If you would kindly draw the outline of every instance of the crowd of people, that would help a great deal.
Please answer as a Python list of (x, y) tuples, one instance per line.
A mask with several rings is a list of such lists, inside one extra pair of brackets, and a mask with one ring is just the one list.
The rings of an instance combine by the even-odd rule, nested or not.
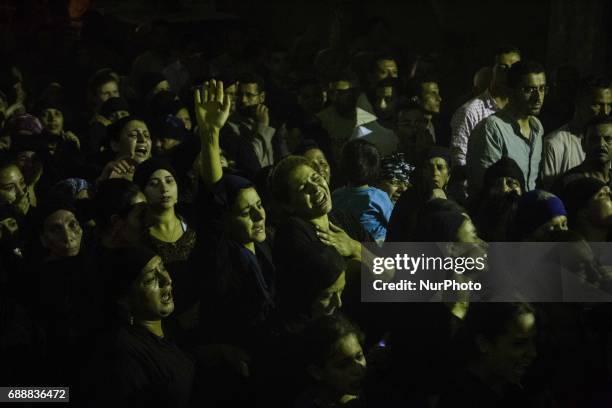
[(612, 224), (612, 81), (604, 76), (587, 75), (575, 84), (570, 118), (544, 115), (552, 85), (548, 70), (515, 46), (504, 45), (491, 53), (491, 65), (476, 72), (472, 91), (445, 121), (440, 115), (444, 92), (434, 67), (407, 66), (391, 51), (366, 42), (315, 50), (301, 37), (289, 49), (269, 44), (252, 44), (243, 29), (228, 30), (221, 54), (204, 59), (200, 41), (171, 42), (172, 25), (158, 20), (137, 55), (120, 55), (97, 40), (84, 41), (60, 71), (23, 65), (24, 54), (5, 54), (0, 75), (0, 385), (68, 385), (74, 406), (186, 407), (190, 406), (413, 407), (604, 407), (612, 403), (612, 310), (608, 303), (469, 303), (361, 303), (361, 265), (373, 255), (362, 243), (383, 249), (388, 242), (459, 242), (485, 247), (487, 242), (567, 242), (575, 245), (577, 255), (560, 261), (596, 288), (609, 288), (612, 272), (601, 263), (589, 243), (608, 241)]

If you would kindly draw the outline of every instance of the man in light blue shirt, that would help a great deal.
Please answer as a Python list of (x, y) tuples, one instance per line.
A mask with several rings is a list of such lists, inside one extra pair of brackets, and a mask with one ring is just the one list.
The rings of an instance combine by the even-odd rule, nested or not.
[(481, 121), (472, 132), (468, 143), (467, 160), (468, 188), (471, 195), (477, 194), (481, 186), (486, 169), (504, 156), (512, 158), (519, 166), (523, 173), (527, 191), (534, 189), (538, 175), (542, 152), (542, 138), (544, 131), (542, 125), (536, 116), (540, 113), (547, 89), (545, 72), (543, 67), (538, 63), (527, 61), (521, 61), (513, 65), (508, 72), (507, 82), (510, 94), (508, 103), (505, 108)]

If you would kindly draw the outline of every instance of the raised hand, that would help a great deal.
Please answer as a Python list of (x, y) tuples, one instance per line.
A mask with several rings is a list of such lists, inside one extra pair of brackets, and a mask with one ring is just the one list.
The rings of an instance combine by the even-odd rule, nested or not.
[(213, 79), (204, 83), (203, 89), (196, 89), (194, 93), (194, 106), (197, 123), (200, 129), (214, 129), (218, 130), (223, 127), (228, 118), (230, 110), (230, 103), (229, 96), (225, 94), (222, 81), (217, 81)]
[(261, 104), (257, 106), (255, 113), (256, 119), (257, 121), (265, 126), (269, 126), (269, 113), (268, 108), (263, 104)]

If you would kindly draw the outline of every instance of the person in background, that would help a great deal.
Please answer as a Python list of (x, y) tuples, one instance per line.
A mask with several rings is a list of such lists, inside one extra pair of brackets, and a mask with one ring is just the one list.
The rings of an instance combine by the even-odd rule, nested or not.
[(408, 88), (408, 97), (410, 98), (410, 102), (414, 103), (421, 107), (426, 123), (426, 127), (430, 135), (431, 144), (436, 144), (438, 140), (437, 139), (433, 121), (434, 117), (440, 113), (442, 98), (440, 94), (439, 82), (438, 79), (431, 76), (424, 76), (410, 80)]
[(378, 180), (375, 184), (376, 187), (386, 192), (389, 196), (394, 205), (398, 200), (403, 192), (412, 186), (410, 178), (416, 168), (406, 161), (403, 153), (395, 153), (397, 154), (381, 158), (381, 169)]
[(380, 163), (380, 156), (377, 149), (373, 144), (361, 139), (357, 139), (349, 142), (344, 146), (341, 163), (341, 170), (347, 181), (347, 185), (334, 191), (332, 195), (332, 201), (335, 209), (350, 213), (354, 218), (358, 219), (363, 227), (377, 243), (382, 244), (385, 239), (388, 224), (393, 208), (393, 204), (388, 194), (380, 189), (371, 186), (378, 178)]
[(524, 174), (526, 190), (533, 190), (536, 186), (541, 158), (543, 127), (537, 117), (543, 105), (547, 90), (545, 69), (539, 63), (527, 61), (521, 61), (513, 64), (508, 73), (507, 84), (510, 91), (508, 104), (503, 109), (484, 119), (473, 130), (469, 139), (466, 162), (467, 168), (468, 184), (470, 195), (478, 193), (482, 185), (485, 170), (503, 156), (507, 156), (516, 161)]
[(612, 111), (612, 82), (609, 78), (601, 77), (589, 77), (584, 79), (576, 97), (572, 119), (566, 124), (545, 136), (543, 150), (543, 162), (540, 175), (540, 183), (543, 188), (551, 188), (558, 177), (569, 170), (581, 164), (585, 159), (585, 152), (583, 148), (583, 137), (587, 130), (589, 122), (596, 116), (609, 116)]
[(454, 114), (451, 120), (451, 127), (452, 131), (451, 142), (451, 146), (453, 166), (462, 166), (466, 164), (466, 158), (469, 136), (477, 124), (485, 118), (504, 108), (508, 101), (508, 91), (506, 84), (507, 72), (513, 64), (521, 60), (521, 53), (519, 49), (513, 46), (503, 46), (499, 48), (495, 54), (491, 80), (487, 86), (486, 90), (461, 106)]
[(532, 190), (522, 195), (517, 208), (513, 236), (515, 241), (547, 241), (547, 235), (552, 231), (568, 229), (567, 213), (563, 201), (556, 196), (543, 190)]
[(582, 235), (584, 239), (590, 242), (607, 242), (612, 224), (612, 194), (609, 187), (600, 180), (588, 177), (583, 177), (568, 183), (562, 191), (561, 196), (567, 208), (569, 224), (572, 229)]

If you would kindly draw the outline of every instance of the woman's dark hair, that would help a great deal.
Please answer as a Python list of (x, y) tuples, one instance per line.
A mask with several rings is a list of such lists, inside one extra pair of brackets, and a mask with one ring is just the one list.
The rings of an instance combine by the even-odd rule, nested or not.
[(511, 237), (514, 233), (514, 222), (520, 196), (514, 192), (506, 194), (505, 193), (489, 195), (475, 208), (474, 215), (474, 222), (481, 236), (485, 241), (492, 242), (503, 242), (510, 241)]
[(323, 366), (328, 359), (333, 356), (337, 346), (337, 342), (344, 337), (352, 334), (356, 336), (361, 345), (365, 338), (363, 333), (359, 328), (340, 313), (337, 313), (331, 316), (325, 316), (318, 319), (311, 323), (305, 330), (303, 334), (303, 341), (302, 354), (304, 367), (313, 364), (317, 366)]
[(111, 219), (114, 214), (123, 217), (132, 209), (131, 202), (136, 195), (140, 193), (139, 187), (134, 183), (124, 179), (110, 179), (100, 183), (95, 199), (95, 216), (96, 226), (103, 231), (111, 225)]
[(346, 262), (336, 249), (318, 242), (313, 242), (305, 245), (294, 256), (295, 262), (283, 274), (279, 274), (279, 288), (278, 293), (281, 312), (289, 319), (295, 318), (299, 315), (309, 315), (313, 302), (320, 296), (322, 292), (334, 283), (346, 269)]
[(304, 157), (300, 156), (291, 155), (284, 158), (276, 164), (270, 175), (270, 189), (273, 197), (278, 203), (287, 204), (290, 202), (289, 179), (290, 174), (297, 168), (301, 166), (305, 166), (313, 168), (311, 162)]
[(377, 180), (380, 164), (380, 155), (375, 145), (363, 139), (356, 139), (348, 142), (344, 147), (342, 151), (341, 166), (341, 170), (349, 183), (355, 186), (360, 186), (365, 184), (369, 184)]
[(113, 123), (107, 127), (107, 133), (109, 139), (115, 141), (119, 141), (121, 132), (125, 127), (129, 123), (133, 121), (139, 121), (147, 124), (147, 122), (142, 118), (138, 116), (131, 115), (122, 118)]

